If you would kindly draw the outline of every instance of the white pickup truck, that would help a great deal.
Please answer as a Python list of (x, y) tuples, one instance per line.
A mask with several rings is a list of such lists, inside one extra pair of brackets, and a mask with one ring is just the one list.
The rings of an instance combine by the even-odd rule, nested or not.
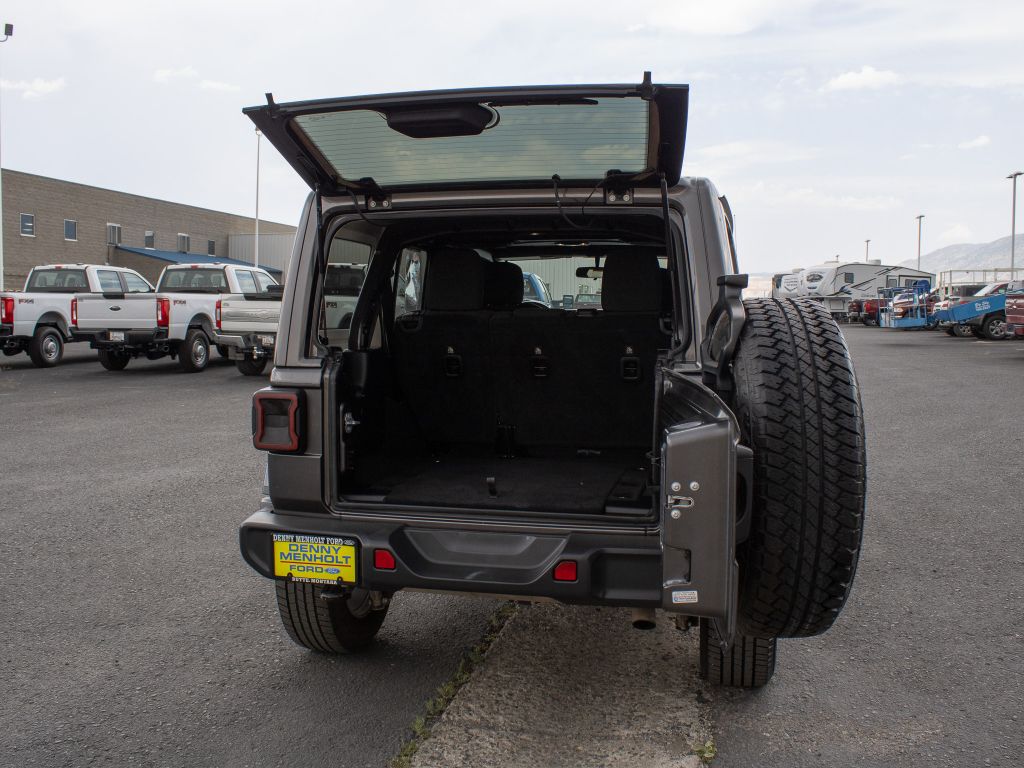
[(121, 267), (79, 264), (52, 264), (33, 268), (27, 278), (24, 291), (0, 292), (0, 350), (8, 357), (26, 350), (37, 367), (51, 367), (57, 365), (62, 357), (65, 343), (76, 341), (92, 341), (94, 334), (77, 328), (77, 305), (86, 294), (153, 294), (154, 287), (135, 271)]
[(253, 376), (262, 374), (274, 352), (283, 292), (283, 287), (275, 283), (265, 285), (261, 282), (259, 286), (252, 286), (253, 290), (247, 290), (241, 295), (226, 295), (221, 298), (215, 322), (213, 341), (230, 359), (234, 360), (237, 368), (242, 374)]
[(166, 268), (161, 275), (155, 294), (146, 296), (129, 294), (81, 297), (78, 307), (78, 328), (94, 334), (90, 344), (98, 350), (101, 364), (109, 370), (123, 370), (134, 356), (154, 359), (169, 355), (176, 358), (185, 372), (199, 372), (207, 367), (220, 303), (226, 295), (243, 294), (249, 285), (274, 284), (274, 279), (263, 269), (214, 262), (174, 265)]

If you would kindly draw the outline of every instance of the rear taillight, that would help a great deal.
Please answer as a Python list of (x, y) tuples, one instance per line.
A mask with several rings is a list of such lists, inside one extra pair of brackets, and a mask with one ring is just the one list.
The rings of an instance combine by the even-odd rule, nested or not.
[(276, 452), (295, 452), (301, 450), (302, 391), (267, 388), (256, 392), (253, 397), (252, 416), (253, 444), (256, 449)]
[(7, 324), (13, 324), (14, 320), (14, 307), (15, 303), (13, 297), (3, 297), (0, 303), (0, 323)]
[(157, 314), (156, 319), (157, 327), (164, 328), (169, 328), (169, 321), (170, 301), (166, 298), (157, 298), (156, 313)]
[(71, 325), (77, 327), (78, 321), (78, 313), (77, 298), (72, 298), (71, 303), (70, 311), (71, 321)]
[(222, 304), (220, 299), (216, 300), (215, 313), (215, 325), (217, 330), (222, 330)]

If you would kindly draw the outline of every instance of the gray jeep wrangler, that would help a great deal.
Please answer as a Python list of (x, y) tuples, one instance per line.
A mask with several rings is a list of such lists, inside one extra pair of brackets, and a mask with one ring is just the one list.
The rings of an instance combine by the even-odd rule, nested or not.
[[(632, 608), (637, 627), (652, 627), (658, 608), (684, 628), (699, 625), (701, 674), (715, 683), (745, 687), (763, 686), (773, 674), (777, 638), (816, 636), (832, 626), (849, 594), (859, 554), (865, 499), (865, 439), (858, 385), (844, 339), (828, 312), (812, 301), (741, 299), (747, 276), (738, 274), (728, 203), (705, 178), (681, 178), (688, 87), (653, 84), (648, 73), (640, 85), (525, 87), (410, 93), (278, 104), (272, 99), (245, 112), (310, 186), (288, 271), (271, 385), (253, 396), (253, 441), (268, 454), (268, 482), (260, 508), (240, 526), (244, 560), (275, 583), (281, 619), (294, 642), (324, 653), (358, 652), (372, 642), (396, 593), (406, 588)], [(323, 279), (332, 264), (367, 265), (350, 324), (328, 323)], [(597, 295), (601, 301), (557, 307), (524, 300), (524, 271), (541, 277), (554, 296)]]

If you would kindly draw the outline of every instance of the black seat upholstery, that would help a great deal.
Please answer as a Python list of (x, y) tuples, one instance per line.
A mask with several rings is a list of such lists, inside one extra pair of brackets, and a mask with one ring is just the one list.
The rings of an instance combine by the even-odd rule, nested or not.
[(491, 346), (489, 336), (489, 311), (484, 310), (487, 264), (473, 249), (446, 248), (429, 253), (425, 273), (422, 311), (397, 319), (393, 341), (398, 383), (426, 440), (435, 442), (454, 443), (492, 442), (495, 434), (494, 399), (491, 381)]

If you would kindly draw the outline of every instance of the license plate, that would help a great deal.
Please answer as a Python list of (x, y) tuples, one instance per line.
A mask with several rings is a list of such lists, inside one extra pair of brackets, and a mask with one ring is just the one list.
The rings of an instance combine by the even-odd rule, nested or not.
[(125, 339), (125, 332), (111, 331), (109, 333), (109, 341), (123, 342)]
[(273, 533), (273, 546), (274, 575), (278, 578), (291, 578), (295, 581), (328, 585), (343, 583), (356, 584), (357, 542), (353, 539), (336, 537), (281, 533)]
[(259, 335), (257, 338), (259, 343), (264, 347), (273, 347), (275, 342), (275, 337), (272, 335)]

